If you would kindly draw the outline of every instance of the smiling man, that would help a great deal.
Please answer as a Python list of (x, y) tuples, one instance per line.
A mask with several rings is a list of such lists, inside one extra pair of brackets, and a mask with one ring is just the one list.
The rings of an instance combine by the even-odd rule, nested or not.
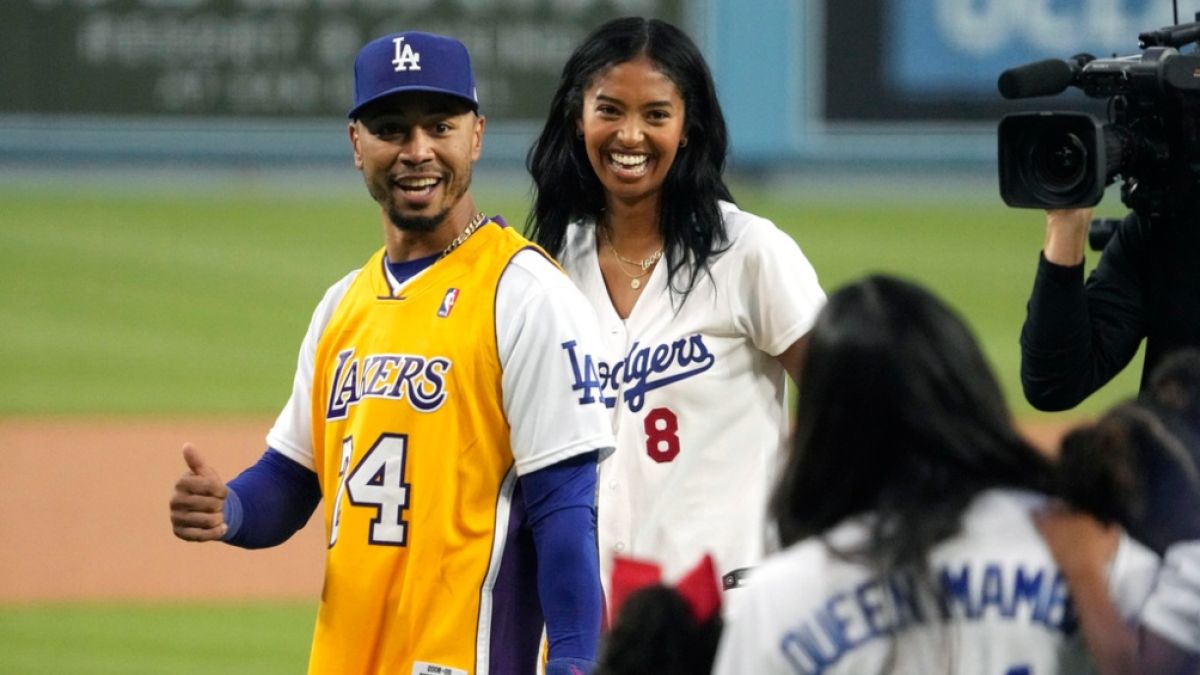
[(586, 672), (594, 660), (602, 612), (594, 506), (597, 462), (615, 446), (603, 401), (584, 402), (572, 393), (574, 370), (564, 342), (590, 357), (599, 330), (587, 303), (566, 276), (538, 249), (502, 222), (478, 210), (469, 192), (472, 165), (480, 156), (485, 128), (466, 48), (455, 39), (410, 31), (378, 38), (361, 49), (355, 64), (355, 99), (348, 130), (354, 161), (380, 211), (384, 245), (367, 263), (332, 286), (317, 307), (301, 348), (292, 396), (267, 436), (268, 449), (259, 462), (225, 485), (191, 445), (183, 447), (188, 470), (176, 484), (170, 512), (176, 536), (191, 541), (220, 540), (249, 549), (280, 544), (305, 523), (321, 500), (328, 543), (325, 580), (308, 672), (353, 675), (521, 675), (535, 673), (543, 625), (549, 642), (548, 674)]

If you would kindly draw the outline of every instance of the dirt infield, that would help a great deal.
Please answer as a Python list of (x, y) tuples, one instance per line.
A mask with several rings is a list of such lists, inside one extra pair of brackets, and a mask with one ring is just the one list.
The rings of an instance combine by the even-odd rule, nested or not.
[[(0, 563), (0, 603), (114, 599), (176, 600), (185, 599), (315, 598), (321, 589), (323, 544), (318, 517), (286, 544), (269, 550), (247, 551), (216, 544), (189, 544), (173, 538), (168, 517), (168, 502), (174, 481), (185, 469), (180, 449), (183, 442), (191, 441), (226, 480), (259, 457), (270, 420), (231, 421), (182, 420), (153, 422), (94, 420), (0, 421)], [(1062, 424), (1045, 423), (1025, 427), (1030, 438), (1040, 447), (1054, 447), (1063, 430)]]
[(67, 421), (0, 421), (0, 573), (0, 602), (94, 599), (198, 599), (316, 597), (320, 590), (323, 546), (318, 517), (284, 546), (262, 551), (246, 551), (223, 545), (185, 543), (172, 537), (167, 506), (175, 479), (186, 469), (181, 456), (181, 443), (191, 440), (226, 480), (256, 459), (264, 447), (269, 420), (230, 422), (169, 421), (137, 422), (71, 420)]

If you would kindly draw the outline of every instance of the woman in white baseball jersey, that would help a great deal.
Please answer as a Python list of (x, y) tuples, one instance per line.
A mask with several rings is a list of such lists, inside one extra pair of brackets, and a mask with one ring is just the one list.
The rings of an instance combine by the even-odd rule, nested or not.
[[(1031, 516), (1047, 503), (1053, 485), (1051, 464), (1015, 431), (1000, 389), (970, 330), (951, 309), (920, 287), (887, 276), (873, 276), (833, 293), (813, 330), (807, 356), (792, 451), (770, 504), (785, 549), (762, 563), (723, 633), (714, 673), (869, 675), (880, 673), (977, 673), (981, 675), (1038, 675), (1092, 671), (1063, 576), (1036, 530)], [(1107, 582), (1127, 619), (1145, 598), (1158, 563), (1154, 554), (1125, 538), (1116, 554)]]
[(532, 237), (559, 260), (598, 313), (607, 352), (598, 362), (578, 358), (576, 389), (581, 400), (602, 399), (613, 412), (618, 450), (601, 469), (598, 508), (602, 576), (607, 582), (613, 554), (654, 560), (662, 565), (665, 579), (674, 579), (709, 552), (729, 589), (762, 557), (766, 497), (788, 429), (786, 379), (797, 378), (806, 335), (825, 297), (813, 269), (792, 238), (769, 221), (737, 208), (722, 178), (728, 136), (711, 75), (693, 40), (673, 25), (654, 19), (622, 18), (603, 24), (578, 47), (566, 63), (544, 129), (529, 153), (527, 166), (535, 181), (536, 199), (530, 218)]

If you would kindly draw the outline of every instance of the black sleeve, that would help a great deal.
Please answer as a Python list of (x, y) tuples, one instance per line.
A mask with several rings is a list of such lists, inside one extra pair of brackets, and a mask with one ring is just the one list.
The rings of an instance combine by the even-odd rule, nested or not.
[(1084, 265), (1059, 266), (1041, 256), (1021, 335), (1021, 380), (1026, 399), (1038, 410), (1057, 411), (1072, 408), (1105, 384), (1130, 362), (1145, 334), (1145, 307), (1140, 280), (1136, 267), (1143, 234), (1136, 217), (1131, 213), (1117, 229), (1085, 285), (1083, 277)]

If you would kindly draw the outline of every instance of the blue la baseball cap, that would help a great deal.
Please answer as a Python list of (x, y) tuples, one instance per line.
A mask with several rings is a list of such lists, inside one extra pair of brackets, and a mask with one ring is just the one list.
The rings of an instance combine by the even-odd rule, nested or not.
[(430, 33), (410, 31), (383, 36), (368, 43), (359, 51), (355, 63), (355, 102), (347, 116), (354, 119), (366, 105), (390, 95), (410, 91), (443, 93), (463, 99), (477, 112), (479, 107), (475, 83), (467, 48), (456, 39)]

